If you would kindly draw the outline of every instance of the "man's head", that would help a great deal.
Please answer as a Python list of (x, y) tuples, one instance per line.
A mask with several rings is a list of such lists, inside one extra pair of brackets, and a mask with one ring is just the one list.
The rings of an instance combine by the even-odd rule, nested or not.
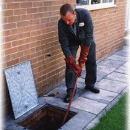
[(76, 17), (76, 13), (72, 6), (69, 4), (65, 4), (63, 5), (62, 5), (60, 9), (60, 13), (61, 17), (66, 24), (69, 25), (73, 25), (75, 21)]

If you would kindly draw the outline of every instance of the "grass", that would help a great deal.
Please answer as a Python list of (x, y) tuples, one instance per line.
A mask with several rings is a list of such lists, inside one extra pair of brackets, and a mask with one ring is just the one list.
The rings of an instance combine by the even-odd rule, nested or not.
[(127, 93), (123, 95), (120, 99), (118, 103), (111, 109), (105, 114), (107, 115), (104, 115), (104, 116), (100, 118), (100, 123), (95, 127), (90, 130), (126, 130), (126, 123), (127, 121), (126, 114), (127, 116), (126, 105), (127, 94), (128, 95)]

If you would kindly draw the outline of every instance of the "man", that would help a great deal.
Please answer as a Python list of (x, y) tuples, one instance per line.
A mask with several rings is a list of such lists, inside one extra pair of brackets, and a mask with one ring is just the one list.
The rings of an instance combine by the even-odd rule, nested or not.
[[(58, 22), (58, 29), (59, 41), (61, 45), (62, 50), (65, 56), (66, 66), (65, 80), (67, 89), (67, 94), (65, 98), (64, 97), (64, 102), (68, 103), (69, 102), (71, 98), (74, 85), (75, 85), (76, 79), (78, 77), (81, 75), (82, 69), (85, 63), (86, 71), (85, 84), (86, 84), (85, 88), (90, 91), (95, 93), (99, 93), (100, 92), (99, 89), (95, 88), (94, 83), (95, 85), (96, 79), (96, 67), (97, 69), (96, 60), (96, 47), (93, 34), (93, 23), (90, 14), (87, 10), (83, 9), (78, 9), (74, 10), (72, 6), (69, 4), (65, 4), (61, 6), (60, 11), (61, 18), (60, 19)], [(81, 46), (81, 50), (80, 55), (78, 62), (78, 64), (76, 64), (76, 54), (79, 47), (80, 46)]]

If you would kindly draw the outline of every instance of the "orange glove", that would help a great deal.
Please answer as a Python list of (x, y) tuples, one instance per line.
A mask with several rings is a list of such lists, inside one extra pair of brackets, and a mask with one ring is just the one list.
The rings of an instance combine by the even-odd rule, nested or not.
[(79, 65), (82, 69), (84, 64), (87, 60), (87, 57), (89, 53), (89, 46), (83, 45), (81, 45), (81, 49), (80, 56), (78, 62), (79, 60)]
[(79, 78), (81, 75), (82, 70), (80, 66), (76, 64), (76, 61), (72, 55), (71, 55), (65, 58), (66, 63), (72, 68), (72, 69), (76, 74)]

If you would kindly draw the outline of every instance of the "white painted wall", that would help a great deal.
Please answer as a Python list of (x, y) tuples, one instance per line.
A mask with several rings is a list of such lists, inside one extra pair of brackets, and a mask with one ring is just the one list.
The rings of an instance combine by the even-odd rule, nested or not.
[(130, 0), (127, 0), (126, 7), (126, 16), (125, 29), (127, 32), (129, 30), (130, 32)]

